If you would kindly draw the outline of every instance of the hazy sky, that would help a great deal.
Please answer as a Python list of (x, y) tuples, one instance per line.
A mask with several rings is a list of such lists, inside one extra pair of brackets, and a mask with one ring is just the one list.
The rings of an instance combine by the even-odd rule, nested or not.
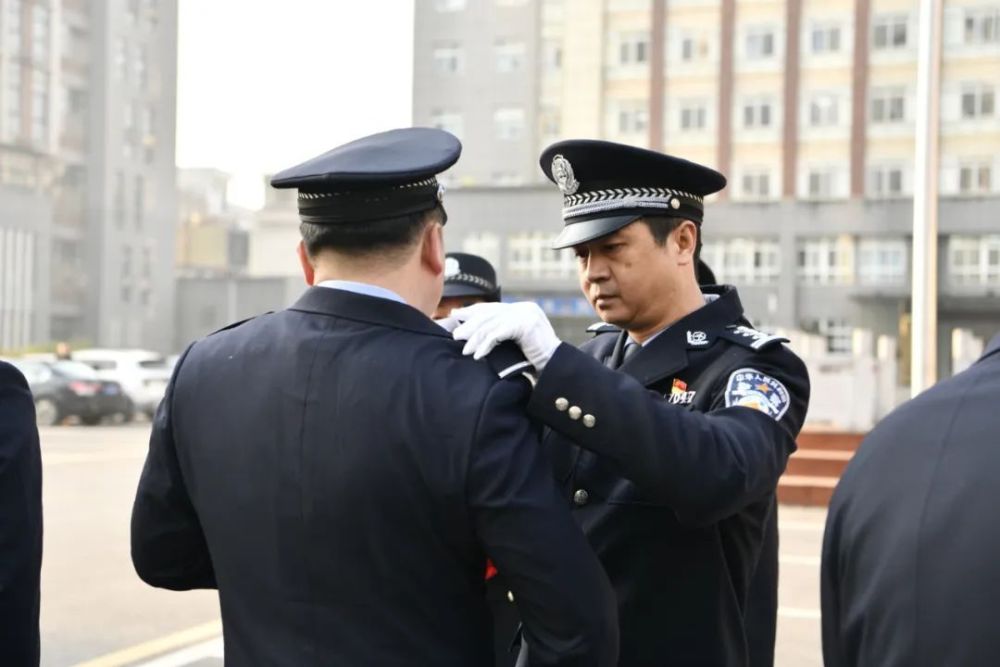
[(260, 175), (286, 168), (361, 135), (411, 124), (413, 0), (180, 0), (177, 161), (180, 167), (216, 167), (235, 175), (229, 196), (235, 203), (256, 208), (263, 200)]

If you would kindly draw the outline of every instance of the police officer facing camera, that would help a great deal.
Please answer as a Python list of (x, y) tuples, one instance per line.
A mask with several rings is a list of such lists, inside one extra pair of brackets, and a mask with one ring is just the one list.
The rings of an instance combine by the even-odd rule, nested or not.
[(705, 197), (725, 187), (725, 178), (714, 170), (657, 152), (601, 141), (565, 141), (549, 147), (540, 158), (543, 171), (562, 191), (564, 228), (553, 246), (575, 250), (581, 288), (602, 320), (595, 337), (579, 350), (560, 341), (541, 309), (533, 303), (481, 304), (453, 312), (455, 337), (466, 341), (465, 353), (481, 357), (501, 341), (514, 340), (539, 373), (526, 411), (548, 427), (546, 444), (564, 493), (610, 578), (618, 596), (622, 667), (654, 665), (764, 665), (772, 662), (777, 598), (777, 533), (775, 491), (805, 416), (810, 386), (804, 364), (778, 338), (755, 331), (746, 319), (735, 287), (698, 285), (713, 279), (697, 268)]
[(445, 265), (445, 278), (442, 297), (434, 316), (436, 320), (447, 317), (453, 309), (486, 302), (500, 302), (501, 290), (497, 282), (496, 271), (489, 261), (479, 256), (467, 253), (453, 252), (446, 254)]
[(483, 577), (488, 557), (503, 571), (518, 603), (534, 665), (613, 666), (617, 658), (617, 620), (613, 593), (598, 561), (559, 494), (539, 441), (539, 431), (522, 411), (531, 385), (521, 372), (528, 364), (511, 345), (477, 364), (461, 354), (462, 346), (430, 318), (440, 300), (445, 270), (442, 227), (446, 219), (436, 175), (457, 162), (461, 144), (445, 131), (415, 128), (382, 133), (350, 143), (274, 176), (273, 187), (297, 188), (303, 240), (298, 251), (309, 290), (290, 308), (233, 325), (192, 344), (181, 358), (155, 420), (132, 518), (132, 558), (139, 576), (152, 585), (170, 589), (219, 588), (227, 663), (243, 665), (492, 665), (493, 636)]

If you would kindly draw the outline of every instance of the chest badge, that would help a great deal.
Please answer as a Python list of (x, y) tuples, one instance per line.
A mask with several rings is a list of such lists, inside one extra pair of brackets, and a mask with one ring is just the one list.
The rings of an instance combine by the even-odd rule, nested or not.
[(697, 391), (689, 391), (687, 383), (682, 380), (675, 378), (672, 384), (670, 393), (666, 397), (669, 403), (679, 405), (690, 405), (693, 401), (696, 395)]
[(692, 331), (688, 330), (686, 334), (688, 344), (694, 346), (703, 346), (708, 344), (708, 339), (707, 334), (703, 331)]

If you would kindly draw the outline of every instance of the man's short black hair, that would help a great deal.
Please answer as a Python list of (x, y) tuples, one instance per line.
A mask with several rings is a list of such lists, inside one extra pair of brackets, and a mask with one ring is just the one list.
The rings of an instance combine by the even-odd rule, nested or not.
[[(648, 227), (654, 239), (655, 243), (659, 246), (664, 246), (670, 234), (682, 224), (686, 219), (682, 218), (666, 216), (646, 216), (641, 219)], [(694, 257), (695, 263), (699, 260), (702, 246), (701, 231), (701, 227), (699, 223), (692, 221), (697, 230), (697, 237)]]
[(446, 217), (443, 207), (439, 205), (433, 209), (397, 217), (366, 222), (362, 224), (328, 224), (300, 223), (300, 232), (308, 255), (312, 258), (326, 249), (345, 254), (362, 256), (397, 251), (408, 247), (414, 243), (427, 224), (434, 221), (444, 224)]

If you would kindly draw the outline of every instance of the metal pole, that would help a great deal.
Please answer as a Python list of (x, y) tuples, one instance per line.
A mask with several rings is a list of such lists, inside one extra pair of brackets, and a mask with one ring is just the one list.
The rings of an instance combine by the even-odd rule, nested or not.
[(916, 142), (914, 180), (914, 210), (913, 229), (911, 394), (915, 395), (934, 384), (937, 369), (937, 290), (939, 143), (940, 76), (942, 33), (942, 0), (920, 0), (919, 11), (917, 104), (916, 109)]

